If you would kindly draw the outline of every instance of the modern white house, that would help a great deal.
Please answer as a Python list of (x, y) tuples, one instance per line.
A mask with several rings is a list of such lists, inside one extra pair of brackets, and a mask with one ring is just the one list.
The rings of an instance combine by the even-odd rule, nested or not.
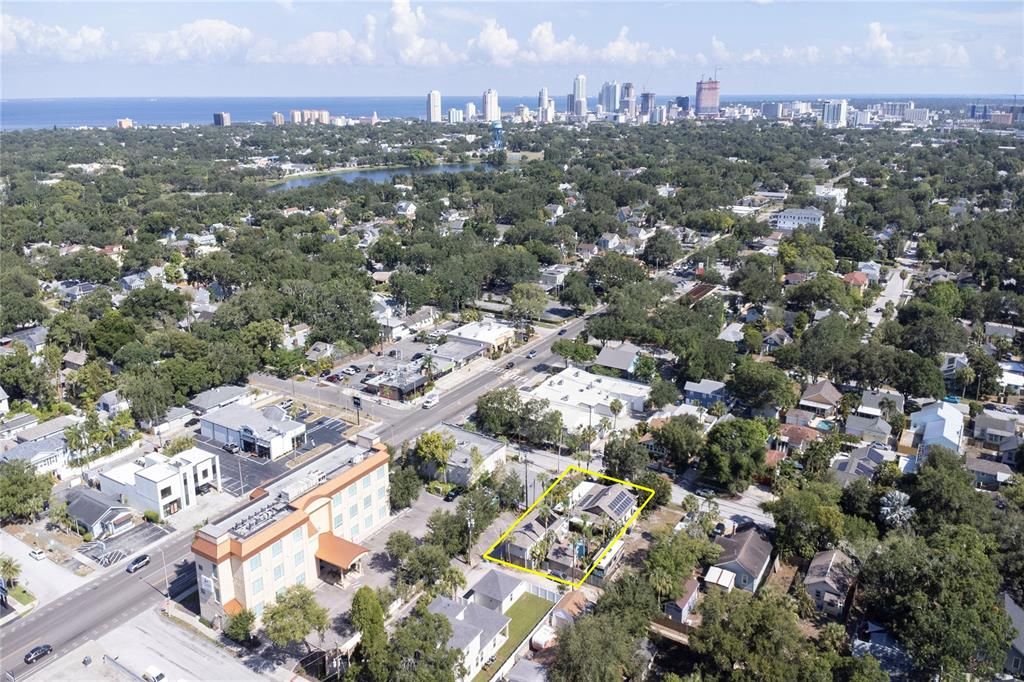
[(221, 473), (218, 455), (196, 448), (190, 448), (171, 458), (153, 455), (103, 471), (99, 476), (101, 491), (119, 501), (141, 511), (154, 511), (163, 519), (196, 504), (199, 495), (209, 489), (221, 490)]
[(468, 323), (448, 332), (447, 336), (448, 340), (458, 340), (485, 345), (489, 350), (510, 348), (515, 338), (515, 329), (510, 326), (493, 321), (481, 321)]
[(962, 413), (951, 404), (944, 401), (937, 401), (910, 415), (910, 426), (904, 433), (904, 440), (908, 433), (912, 435), (913, 441), (912, 446), (916, 448), (919, 454), (923, 456), (927, 454), (929, 448), (935, 445), (945, 447), (959, 454), (962, 441), (964, 428), (964, 419)]
[(275, 460), (289, 453), (305, 441), (306, 424), (290, 419), (285, 411), (273, 405), (259, 410), (247, 406), (234, 404), (226, 406), (203, 415), (200, 421), (200, 434), (220, 444), (235, 444), (244, 452), (252, 452), (260, 456)]

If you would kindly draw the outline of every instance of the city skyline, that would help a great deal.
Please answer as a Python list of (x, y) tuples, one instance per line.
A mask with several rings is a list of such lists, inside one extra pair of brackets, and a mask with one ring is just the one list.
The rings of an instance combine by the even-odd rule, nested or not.
[(638, 92), (693, 95), (693, 83), (720, 70), (724, 95), (813, 94), (1009, 94), (1019, 91), (1024, 64), (1019, 7), (1011, 3), (891, 3), (809, 4), (755, 2), (652, 4), (604, 4), (582, 3), (469, 5), (395, 0), (389, 3), (333, 4), (300, 2), (113, 5), (89, 3), (6, 3), (2, 31), (4, 98), (175, 96), (330, 96), (346, 92), (374, 96), (422, 96), (424, 82), (439, 91), (467, 94), (488, 89), (526, 95), (546, 85), (552, 98), (561, 103), (577, 73), (587, 75), (590, 100), (598, 98), (603, 82), (633, 82)]

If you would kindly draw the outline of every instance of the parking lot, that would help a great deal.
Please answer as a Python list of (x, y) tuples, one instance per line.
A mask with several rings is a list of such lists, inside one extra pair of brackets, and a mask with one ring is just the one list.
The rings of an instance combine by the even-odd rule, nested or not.
[(162, 524), (142, 523), (123, 534), (106, 540), (89, 542), (82, 545), (78, 550), (94, 560), (102, 566), (110, 566), (124, 559), (135, 555), (171, 532)]

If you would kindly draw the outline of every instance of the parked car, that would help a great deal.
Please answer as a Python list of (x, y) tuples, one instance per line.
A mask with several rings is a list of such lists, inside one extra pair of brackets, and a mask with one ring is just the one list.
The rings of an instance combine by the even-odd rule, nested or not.
[(353, 374), (354, 374), (358, 373), (362, 371), (360, 367), (356, 365), (350, 365), (347, 369), (352, 370)]
[(444, 501), (451, 502), (458, 498), (463, 492), (462, 488), (457, 487), (453, 487), (444, 497)]
[(150, 556), (146, 554), (143, 554), (131, 560), (125, 569), (127, 573), (131, 574), (150, 564)]
[(33, 559), (38, 561), (46, 558), (46, 554), (44, 550), (36, 548), (32, 550), (29, 555)]
[(359, 372), (358, 368), (353, 369), (352, 365), (341, 370), (343, 373), (349, 376), (353, 376)]
[(326, 377), (327, 381), (331, 383), (337, 383), (341, 381), (341, 377), (337, 374), (331, 374)]
[(191, 418), (185, 423), (185, 427), (193, 427), (199, 424), (200, 420), (197, 418)]
[(146, 682), (163, 682), (166, 678), (163, 672), (154, 666), (147, 667), (142, 676)]
[(53, 649), (51, 645), (47, 644), (42, 644), (32, 648), (32, 649), (24, 655), (24, 662), (27, 664), (32, 664), (45, 656), (52, 653)]
[(538, 353), (537, 352), (536, 350), (532, 350), (528, 352), (526, 356), (528, 359), (532, 359), (536, 357)]
[(222, 446), (222, 450), (228, 453), (234, 454), (240, 451), (240, 449), (238, 445), (234, 443), (226, 443)]
[(699, 488), (694, 491), (694, 494), (700, 497), (709, 498), (713, 498), (715, 495), (715, 491), (709, 488)]
[(276, 405), (283, 410), (287, 410), (291, 408), (294, 402), (292, 399), (284, 399)]

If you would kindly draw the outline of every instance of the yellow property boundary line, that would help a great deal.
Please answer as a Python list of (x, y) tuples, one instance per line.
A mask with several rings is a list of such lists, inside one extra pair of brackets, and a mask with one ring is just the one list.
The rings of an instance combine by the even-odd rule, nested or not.
[[(638, 485), (634, 483), (617, 479), (603, 474), (574, 465), (569, 465), (528, 508), (487, 550), (482, 556), (485, 560), (530, 573), (571, 587), (575, 589), (580, 587), (589, 577), (610, 550), (623, 536), (632, 524), (636, 522), (644, 508), (653, 498), (655, 493), (653, 489)], [(560, 578), (550, 573), (517, 565), (491, 555), (494, 550), (500, 545), (533, 510), (569, 473), (575, 471), (579, 472), (592, 477), (606, 480), (647, 492), (647, 497), (630, 518), (596, 558), (579, 581), (574, 582)]]

